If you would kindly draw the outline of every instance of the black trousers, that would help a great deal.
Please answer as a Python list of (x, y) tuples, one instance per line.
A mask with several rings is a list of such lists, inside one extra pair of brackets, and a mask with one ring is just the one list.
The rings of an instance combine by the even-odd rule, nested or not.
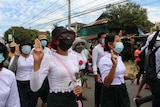
[(152, 107), (160, 107), (160, 79), (158, 79), (151, 84), (150, 85), (151, 91), (153, 96), (152, 103)]
[(52, 92), (54, 93), (49, 93), (47, 103), (47, 107), (78, 107), (76, 101), (76, 97), (73, 92), (69, 93), (69, 92), (62, 93), (60, 92), (56, 93)]
[(150, 101), (152, 101), (152, 97), (154, 96), (150, 95), (142, 98), (137, 99), (138, 106), (139, 105), (140, 105)]
[[(95, 102), (95, 106), (98, 107), (100, 106), (100, 101), (101, 95), (102, 83), (100, 83), (96, 81), (95, 82), (95, 89), (94, 96)], [(97, 73), (100, 74), (99, 68), (98, 70), (97, 68)]]
[(49, 87), (48, 78), (46, 77), (42, 85), (42, 86), (38, 91), (38, 95), (42, 100), (43, 103), (47, 103), (47, 100), (49, 92)]
[(17, 81), (18, 91), (19, 91), (20, 101), (21, 107), (36, 107), (38, 98), (38, 96), (37, 92), (33, 92), (30, 88), (30, 81)]

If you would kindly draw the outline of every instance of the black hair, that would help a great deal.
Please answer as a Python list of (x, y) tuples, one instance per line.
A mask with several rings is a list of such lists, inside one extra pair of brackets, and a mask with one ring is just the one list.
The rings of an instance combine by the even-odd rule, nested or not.
[(22, 39), (19, 47), (20, 48), (20, 52), (22, 52), (22, 46), (26, 45), (30, 45), (32, 49), (33, 47), (33, 45), (29, 39), (25, 38), (26, 39)]
[(0, 53), (4, 53), (3, 54), (5, 60), (1, 63), (0, 64), (0, 68), (4, 67), (3, 66), (3, 62), (8, 58), (8, 53), (9, 53), (6, 46), (4, 44), (0, 43)]
[(97, 36), (98, 39), (102, 37), (103, 34), (107, 34), (104, 32), (99, 32)]
[(108, 45), (109, 42), (114, 42), (115, 36), (118, 34), (114, 33), (109, 33), (105, 38), (105, 44), (104, 51), (109, 51), (110, 49)]

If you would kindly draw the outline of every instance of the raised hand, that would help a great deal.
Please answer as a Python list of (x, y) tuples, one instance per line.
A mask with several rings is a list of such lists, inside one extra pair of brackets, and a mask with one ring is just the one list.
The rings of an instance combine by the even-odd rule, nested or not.
[(14, 54), (16, 55), (20, 55), (19, 46), (17, 44), (15, 47), (15, 50)]
[(160, 30), (160, 24), (157, 23), (156, 25), (156, 29), (159, 30)]
[(117, 57), (114, 53), (112, 49), (110, 52), (111, 52), (111, 58), (113, 65), (117, 65), (118, 59), (117, 61)]
[(33, 51), (34, 65), (34, 71), (37, 71), (39, 68), (44, 55), (40, 41), (37, 39), (35, 41), (35, 49)]

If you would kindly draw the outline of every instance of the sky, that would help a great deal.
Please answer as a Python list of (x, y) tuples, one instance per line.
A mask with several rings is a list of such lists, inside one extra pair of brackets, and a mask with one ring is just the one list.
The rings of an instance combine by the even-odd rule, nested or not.
[[(68, 23), (67, 17), (68, 15), (68, 0), (0, 0), (0, 36), (3, 36), (5, 31), (12, 27), (13, 26), (21, 26), (27, 29), (34, 29), (42, 31), (50, 31), (53, 29), (53, 25), (56, 24), (59, 26), (63, 26), (65, 27)], [(77, 22), (81, 23), (88, 24), (95, 21), (106, 9), (104, 8), (106, 4), (110, 4), (122, 2), (123, 3), (130, 2), (134, 2), (142, 6), (142, 7), (147, 9), (148, 17), (150, 21), (154, 23), (156, 22), (160, 22), (160, 0), (71, 0), (71, 23)]]

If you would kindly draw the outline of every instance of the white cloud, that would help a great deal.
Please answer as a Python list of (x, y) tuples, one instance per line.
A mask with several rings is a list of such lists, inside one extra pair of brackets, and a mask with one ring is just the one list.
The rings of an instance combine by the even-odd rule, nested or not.
[[(42, 31), (51, 30), (54, 23), (60, 19), (65, 18), (67, 18), (68, 5), (67, 7), (68, 0), (1, 0), (0, 5), (0, 35), (4, 35), (3, 34), (6, 30), (12, 26), (22, 26), (26, 28), (33, 27), (33, 29), (35, 25), (39, 25), (34, 28), (37, 28), (39, 30), (44, 30)], [(100, 7), (106, 4), (111, 3), (117, 2), (122, 0), (75, 0), (71, 0), (71, 11), (72, 15), (76, 15), (83, 11), (89, 10), (98, 7)], [(105, 9), (100, 10), (96, 11), (90, 13), (79, 16), (71, 19), (71, 23), (78, 22), (87, 24), (92, 22), (96, 20), (102, 13)], [(160, 20), (158, 18), (160, 17), (160, 13), (156, 12), (148, 12), (149, 21), (150, 19), (152, 22)], [(157, 8), (154, 5), (153, 7), (150, 6), (146, 7), (150, 11), (156, 11)], [(60, 25), (64, 26), (69, 22), (66, 20), (61, 22), (57, 24)], [(42, 26), (41, 24), (49, 22), (51, 22)], [(142, 0), (132, 0), (135, 1), (142, 2)], [(52, 22), (53, 20), (57, 20), (53, 22)], [(47, 8), (48, 6), (48, 10)]]

